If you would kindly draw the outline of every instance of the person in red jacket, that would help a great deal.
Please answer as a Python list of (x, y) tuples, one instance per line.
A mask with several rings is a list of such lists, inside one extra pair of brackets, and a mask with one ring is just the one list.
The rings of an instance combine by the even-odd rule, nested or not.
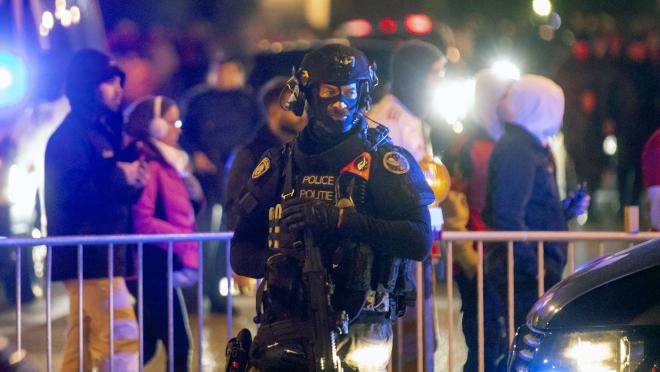
[(660, 231), (660, 129), (657, 129), (651, 137), (645, 144), (642, 155), (642, 168), (644, 185), (647, 191), (650, 205), (650, 216), (651, 230)]
[[(150, 179), (133, 209), (134, 232), (140, 234), (158, 234), (191, 233), (196, 231), (195, 210), (203, 205), (204, 197), (201, 187), (195, 178), (188, 171), (188, 155), (176, 145), (181, 132), (178, 107), (171, 99), (160, 96), (143, 98), (128, 109), (127, 133), (142, 143), (141, 150), (142, 156), (147, 160)], [(144, 360), (149, 361), (155, 354), (159, 340), (168, 347), (168, 315), (167, 306), (168, 290), (167, 251), (169, 242), (154, 244), (145, 244), (143, 256), (143, 284), (145, 289), (143, 298), (144, 318), (143, 328)], [(198, 242), (173, 242), (174, 261), (172, 279), (174, 290), (173, 318), (174, 322), (174, 355), (167, 356), (173, 358), (174, 370), (181, 371), (188, 370), (190, 346), (190, 335), (185, 305), (180, 288), (192, 285), (197, 281), (198, 265)], [(137, 296), (137, 282), (131, 281), (128, 288)]]

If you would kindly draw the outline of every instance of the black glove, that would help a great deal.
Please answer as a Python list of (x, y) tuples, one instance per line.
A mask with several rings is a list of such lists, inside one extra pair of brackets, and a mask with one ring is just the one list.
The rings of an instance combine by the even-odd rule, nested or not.
[(295, 232), (308, 228), (315, 232), (335, 232), (337, 228), (339, 213), (339, 209), (335, 206), (317, 199), (303, 198), (294, 198), (283, 202), (283, 206), (281, 223), (290, 231)]

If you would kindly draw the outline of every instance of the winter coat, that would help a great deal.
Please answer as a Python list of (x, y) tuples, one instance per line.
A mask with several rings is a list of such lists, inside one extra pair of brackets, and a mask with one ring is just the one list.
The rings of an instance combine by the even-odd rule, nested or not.
[(276, 138), (265, 123), (257, 132), (255, 137), (249, 144), (239, 147), (233, 160), (230, 165), (227, 187), (227, 200), (225, 206), (227, 217), (226, 225), (228, 229), (232, 230), (236, 227), (238, 218), (237, 212), (234, 207), (236, 200), (239, 196), (240, 192), (256, 166), (258, 161), (267, 149), (281, 145), (277, 137)]
[[(45, 202), (49, 236), (76, 235), (122, 234), (130, 233), (130, 206), (138, 198), (140, 190), (128, 185), (123, 172), (117, 166), (118, 161), (132, 161), (131, 157), (121, 151), (121, 116), (113, 113), (80, 109), (75, 107), (67, 116), (48, 141), (45, 157)], [(77, 253), (75, 247), (53, 247), (53, 280), (63, 280), (75, 278), (77, 274)], [(107, 276), (107, 246), (84, 246), (83, 273), (84, 278), (98, 278)], [(126, 250), (124, 246), (114, 245), (114, 275), (125, 275), (127, 270)]]
[[(182, 176), (156, 152), (154, 156), (147, 162), (150, 175), (150, 180), (145, 186), (140, 198), (132, 207), (134, 232), (138, 234), (165, 234), (192, 233), (196, 232), (195, 217), (195, 210)], [(173, 242), (173, 251), (176, 261), (175, 268), (198, 268), (198, 243), (195, 241)], [(164, 242), (155, 244), (167, 250), (169, 243)]]
[[(487, 187), (488, 192), (484, 216), (491, 230), (516, 231), (566, 231), (568, 227), (556, 180), (555, 164), (549, 147), (542, 145), (534, 135), (518, 125), (506, 124), (504, 136), (494, 146), (489, 163)], [(525, 242), (516, 242), (514, 251), (516, 272), (523, 273), (535, 277), (537, 272), (537, 251), (535, 243)], [(547, 241), (544, 245), (544, 251), (546, 275), (560, 279), (566, 260), (565, 244)], [(486, 261), (491, 265), (506, 265), (506, 259)]]
[(376, 104), (368, 114), (368, 118), (385, 126), (389, 129), (389, 135), (395, 145), (402, 147), (409, 151), (418, 162), (428, 153), (428, 146), (430, 145), (427, 140), (429, 138), (426, 126), (423, 120), (413, 114), (398, 98), (391, 94), (389, 94)]

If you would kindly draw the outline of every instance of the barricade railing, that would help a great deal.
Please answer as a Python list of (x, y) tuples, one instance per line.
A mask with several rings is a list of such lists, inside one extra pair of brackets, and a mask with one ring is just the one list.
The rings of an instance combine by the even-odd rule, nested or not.
[[(168, 371), (174, 371), (173, 312), (173, 248), (175, 242), (196, 242), (198, 246), (199, 265), (197, 294), (198, 332), (199, 353), (198, 358), (198, 370), (203, 371), (203, 324), (204, 320), (203, 301), (204, 297), (203, 278), (203, 242), (212, 241), (227, 241), (226, 272), (231, 273), (229, 260), (231, 232), (211, 233), (148, 235), (125, 235), (79, 236), (36, 238), (16, 238), (0, 240), (0, 249), (16, 248), (16, 345), (18, 355), (13, 359), (18, 362), (25, 354), (22, 342), (22, 305), (21, 301), (22, 273), (22, 247), (47, 246), (45, 281), (47, 342), (47, 372), (53, 371), (52, 296), (52, 255), (53, 247), (62, 247), (59, 249), (77, 249), (78, 311), (78, 324), (79, 370), (83, 371), (83, 268), (84, 246), (92, 246), (107, 245), (108, 253), (109, 293), (108, 297), (109, 309), (109, 348), (110, 352), (109, 365), (110, 371), (114, 370), (113, 360), (114, 350), (114, 314), (113, 297), (114, 249), (116, 245), (126, 244), (137, 245), (138, 305), (137, 315), (139, 328), (139, 371), (143, 371), (144, 363), (143, 356), (143, 292), (143, 257), (144, 243), (166, 243), (167, 247), (168, 331)], [(232, 336), (232, 299), (230, 290), (227, 303), (228, 338)], [(231, 275), (228, 275), (228, 285), (231, 290), (232, 283)]]
[[(537, 288), (538, 298), (544, 293), (544, 246), (545, 242), (567, 242), (567, 256), (566, 273), (570, 275), (575, 271), (575, 242), (596, 242), (598, 246), (598, 256), (605, 255), (605, 242), (620, 242), (632, 244), (660, 238), (660, 232), (643, 232), (637, 233), (615, 232), (548, 232), (516, 231), (505, 232), (501, 231), (444, 231), (442, 237), (445, 247), (447, 306), (447, 360), (446, 371), (454, 371), (453, 334), (454, 315), (453, 310), (453, 243), (457, 241), (468, 241), (473, 242), (478, 254), (477, 275), (478, 354), (478, 372), (485, 371), (484, 346), (484, 243), (507, 243), (507, 335), (509, 346), (513, 340), (514, 334), (514, 307), (515, 303), (514, 272), (514, 242), (536, 242), (537, 256)], [(422, 341), (418, 334), (418, 351)], [(443, 366), (436, 366), (443, 370)], [(420, 300), (418, 295), (418, 305)]]
[[(112, 288), (114, 267), (113, 252), (116, 245), (130, 244), (137, 246), (138, 301), (139, 347), (139, 371), (143, 370), (143, 264), (144, 243), (167, 243), (168, 333), (168, 356), (174, 356), (173, 344), (173, 248), (175, 242), (196, 242), (198, 246), (199, 266), (197, 294), (198, 331), (198, 370), (203, 371), (203, 325), (204, 321), (203, 254), (203, 243), (211, 241), (227, 241), (225, 262), (228, 282), (227, 321), (227, 337), (231, 338), (233, 333), (232, 294), (232, 278), (230, 266), (230, 242), (233, 232), (153, 235), (119, 235), (0, 239), (0, 249), (16, 249), (16, 344), (19, 355), (25, 355), (22, 340), (22, 308), (21, 299), (22, 273), (22, 247), (47, 246), (45, 284), (47, 342), (47, 371), (53, 371), (52, 328), (52, 252), (54, 247), (77, 250), (78, 310), (78, 340), (79, 350), (83, 350), (83, 259), (85, 246), (108, 245), (108, 268), (110, 288), (108, 301), (110, 314), (109, 318), (110, 340), (113, 340), (113, 303)], [(513, 247), (514, 242), (527, 241), (537, 242), (538, 258), (537, 264), (543, 273), (543, 244), (547, 241), (568, 242), (568, 273), (575, 271), (575, 241), (598, 241), (600, 255), (604, 254), (604, 243), (612, 241), (634, 243), (660, 238), (660, 233), (586, 232), (444, 232), (442, 238), (446, 246), (446, 262), (448, 354), (447, 371), (453, 371), (454, 363), (452, 355), (453, 295), (453, 242), (458, 241), (475, 241), (478, 253), (477, 279), (478, 287), (478, 308), (479, 372), (484, 371), (484, 362), (483, 285), (484, 275), (483, 254), (484, 242), (507, 242), (508, 306), (508, 335), (510, 343), (513, 337), (514, 274)], [(424, 350), (424, 338), (418, 327), (417, 350)], [(543, 275), (538, 276), (538, 296), (543, 294)], [(174, 371), (173, 357), (168, 357), (168, 371)], [(79, 369), (83, 367), (83, 353), (79, 351)], [(418, 296), (417, 312), (422, 308), (422, 296)], [(114, 343), (110, 341), (110, 354), (114, 353)], [(418, 370), (422, 370), (422, 363), (418, 363)], [(110, 370), (114, 367), (110, 357)]]

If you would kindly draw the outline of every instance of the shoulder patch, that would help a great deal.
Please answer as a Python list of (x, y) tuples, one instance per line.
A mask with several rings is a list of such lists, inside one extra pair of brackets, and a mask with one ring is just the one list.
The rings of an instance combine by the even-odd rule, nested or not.
[(251, 178), (254, 180), (262, 176), (263, 175), (270, 169), (271, 165), (270, 159), (266, 156), (262, 158), (262, 159), (255, 168), (252, 173)]
[(350, 163), (343, 168), (339, 173), (346, 173), (346, 172), (355, 174), (363, 178), (368, 181), (370, 176), (370, 172), (371, 160), (372, 159), (371, 154), (367, 152), (364, 152), (359, 155)]
[(386, 170), (392, 173), (397, 174), (403, 174), (407, 173), (410, 169), (410, 164), (404, 155), (399, 152), (395, 151), (390, 151), (385, 154), (383, 158), (383, 164)]

